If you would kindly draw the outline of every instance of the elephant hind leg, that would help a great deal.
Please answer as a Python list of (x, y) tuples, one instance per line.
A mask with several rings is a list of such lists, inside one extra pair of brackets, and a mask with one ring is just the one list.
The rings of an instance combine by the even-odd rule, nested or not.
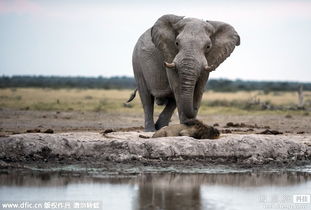
[(168, 125), (173, 113), (176, 108), (176, 102), (174, 98), (168, 98), (167, 101), (166, 105), (162, 112), (161, 112), (157, 121), (155, 125), (156, 130), (158, 130), (163, 127)]
[(138, 85), (138, 89), (142, 104), (143, 105), (145, 122), (144, 123), (144, 127), (146, 132), (151, 132), (155, 131), (155, 126), (153, 117), (154, 113), (154, 97), (149, 91), (143, 78), (141, 77), (139, 77)]
[(143, 129), (147, 132), (151, 132), (155, 131), (155, 126), (153, 117), (154, 111), (154, 97), (150, 95), (148, 96), (144, 96), (144, 99), (141, 100), (145, 102), (143, 102), (145, 120), (145, 129)]

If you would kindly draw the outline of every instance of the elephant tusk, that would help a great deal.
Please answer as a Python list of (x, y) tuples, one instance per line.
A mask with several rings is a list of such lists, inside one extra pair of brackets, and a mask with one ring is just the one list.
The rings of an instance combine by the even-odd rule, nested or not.
[(164, 62), (164, 64), (167, 68), (174, 69), (176, 68), (176, 66), (174, 62), (170, 63)]
[(214, 65), (210, 65), (212, 66), (205, 65), (204, 67), (204, 71), (205, 70), (209, 72), (213, 71), (213, 69)]

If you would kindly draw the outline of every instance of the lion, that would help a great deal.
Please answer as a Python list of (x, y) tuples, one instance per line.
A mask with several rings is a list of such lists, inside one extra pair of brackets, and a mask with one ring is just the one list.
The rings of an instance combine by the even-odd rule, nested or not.
[(216, 139), (220, 136), (220, 132), (215, 128), (211, 126), (209, 126), (205, 124), (199, 120), (195, 119), (191, 119), (186, 121), (182, 124), (178, 124), (174, 125), (166, 126), (157, 131), (153, 134), (152, 138), (164, 137), (175, 136), (187, 136), (192, 137), (198, 139)]

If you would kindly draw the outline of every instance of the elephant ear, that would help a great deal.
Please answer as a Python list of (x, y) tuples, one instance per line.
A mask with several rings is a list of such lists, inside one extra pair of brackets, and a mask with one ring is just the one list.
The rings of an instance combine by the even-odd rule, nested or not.
[(222, 22), (214, 21), (206, 21), (209, 23), (213, 26), (215, 30), (211, 37), (212, 45), (212, 46), (211, 50), (207, 53), (206, 54), (206, 58), (208, 62), (208, 65), (212, 67), (211, 71), (215, 70), (233, 51), (235, 47), (240, 45), (240, 38), (238, 34), (232, 26), (228, 24)]
[(176, 55), (178, 51), (175, 45), (175, 41), (177, 34), (174, 28), (174, 26), (176, 23), (184, 18), (183, 16), (169, 15), (164, 15), (158, 19), (154, 25), (151, 30), (151, 33), (152, 41), (155, 45), (163, 54), (165, 60), (163, 61), (171, 63)]

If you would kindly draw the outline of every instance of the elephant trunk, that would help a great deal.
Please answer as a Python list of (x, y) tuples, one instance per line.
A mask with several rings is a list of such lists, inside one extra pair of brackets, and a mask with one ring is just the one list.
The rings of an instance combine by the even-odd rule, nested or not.
[(181, 110), (183, 113), (186, 119), (190, 119), (195, 118), (196, 113), (194, 109), (194, 91), (196, 84), (198, 76), (197, 76), (196, 72), (199, 72), (195, 69), (191, 69), (187, 68), (188, 69), (182, 69), (180, 72), (180, 92), (181, 106)]
[[(197, 82), (205, 65), (208, 65), (204, 54), (201, 54), (195, 51), (191, 50), (185, 51), (187, 50), (180, 50), (176, 56), (174, 60), (178, 72), (179, 78), (179, 94), (180, 100), (179, 102), (180, 108), (179, 108), (182, 114), (181, 122), (188, 119), (192, 119), (196, 117), (197, 111), (194, 106), (194, 93)], [(191, 49), (194, 47), (190, 46), (188, 47)]]
[(189, 87), (189, 89), (186, 94), (186, 92), (182, 92), (181, 95), (181, 99), (182, 103), (181, 105), (181, 109), (183, 113), (186, 118), (186, 119), (190, 119), (195, 118), (195, 113), (193, 105), (193, 97), (194, 87)]

